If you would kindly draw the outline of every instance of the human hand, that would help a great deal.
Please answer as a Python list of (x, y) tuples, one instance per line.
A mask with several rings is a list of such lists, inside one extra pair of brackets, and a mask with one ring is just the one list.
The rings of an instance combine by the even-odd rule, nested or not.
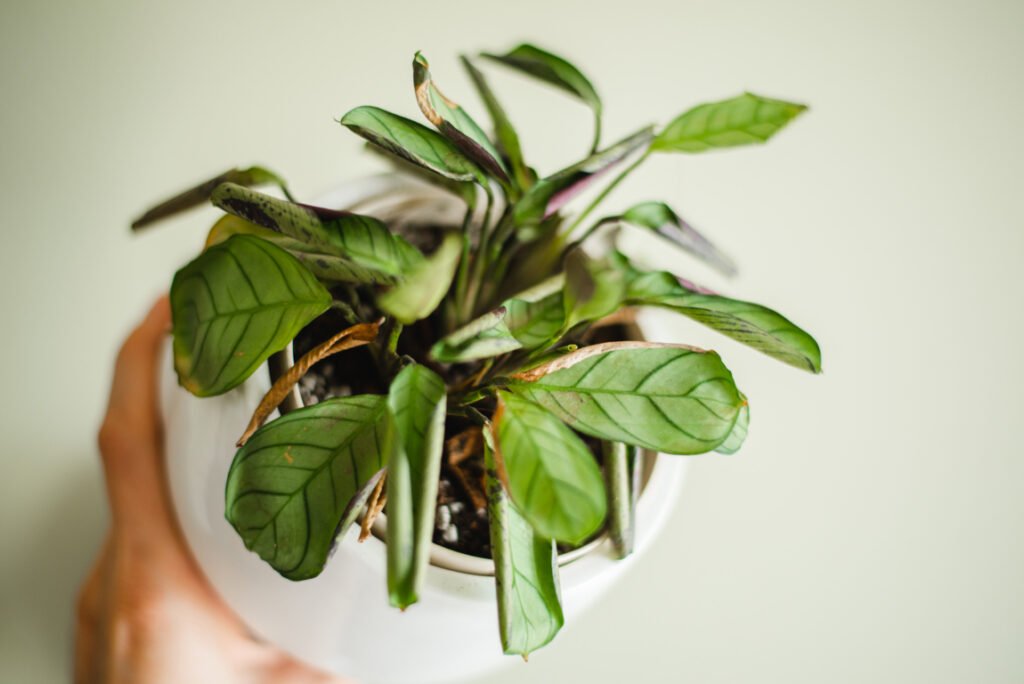
[(75, 655), (75, 682), (157, 684), (167, 682), (232, 683), (293, 682), (342, 683), (339, 679), (301, 663), (278, 648), (256, 640), (211, 588), (192, 558), (174, 516), (164, 475), (162, 427), (157, 407), (157, 359), (161, 343), (170, 328), (169, 302), (164, 296), (124, 344), (117, 359), (107, 413), (98, 436), (112, 516), (112, 528), (79, 595)]

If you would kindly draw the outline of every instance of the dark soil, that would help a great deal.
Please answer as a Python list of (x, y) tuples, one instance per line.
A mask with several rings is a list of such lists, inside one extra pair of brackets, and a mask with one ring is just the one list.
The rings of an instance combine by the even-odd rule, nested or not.
[[(483, 558), (491, 558), (488, 517), (482, 496), (484, 490), (482, 453), (476, 453), (453, 468), (449, 460), (448, 440), (471, 425), (463, 419), (449, 417), (446, 427), (446, 445), (440, 476), (433, 542), (452, 550)], [(368, 347), (360, 347), (328, 358), (313, 366), (300, 381), (299, 390), (304, 405), (309, 406), (329, 398), (365, 393), (386, 394), (388, 388), (382, 381), (379, 367)], [(321, 316), (299, 333), (293, 342), (294, 356), (297, 360), (312, 348), (349, 324), (339, 312), (331, 310)], [(423, 362), (429, 343), (436, 338), (428, 320), (404, 331), (399, 351)], [(580, 341), (588, 344), (630, 337), (623, 326), (615, 325), (593, 330)], [(580, 435), (591, 449), (599, 463), (604, 462), (599, 440)], [(449, 381), (465, 376), (466, 370), (457, 367), (448, 369), (447, 377)], [(560, 553), (572, 548), (559, 545)], [(604, 532), (600, 529), (594, 537)]]

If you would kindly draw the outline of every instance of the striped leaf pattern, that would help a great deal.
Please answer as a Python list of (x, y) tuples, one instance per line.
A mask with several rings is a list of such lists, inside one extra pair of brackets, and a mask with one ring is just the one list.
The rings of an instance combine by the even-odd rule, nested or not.
[(339, 523), (354, 520), (349, 504), (386, 465), (395, 442), (394, 428), (385, 396), (358, 395), (329, 400), (291, 412), (263, 427), (237, 452), (229, 472), (226, 493), (226, 516), (247, 546), (287, 579), (302, 580), (317, 576), (322, 570), (335, 540), (344, 532)]
[(574, 429), (597, 438), (620, 442), (672, 454), (697, 454), (714, 450), (727, 439), (738, 417), (743, 401), (728, 370), (717, 354), (682, 346), (635, 342), (613, 342), (586, 347), (514, 376), (510, 390), (545, 407)]
[(388, 404), (394, 422), (397, 444), (388, 466), (387, 493), (387, 551), (388, 585), (391, 604), (403, 609), (417, 601), (432, 542), (446, 416), (446, 389), (442, 378), (424, 366), (412, 364), (403, 369), (393, 381), (389, 389)]
[(504, 182), (509, 180), (499, 153), (483, 130), (462, 107), (447, 98), (437, 87), (431, 75), (428, 60), (418, 51), (413, 60), (414, 85), (417, 101), (422, 113), (441, 133), (455, 144), (464, 154), (494, 177)]
[(652, 150), (659, 151), (695, 153), (713, 149), (760, 143), (764, 143), (793, 119), (807, 109), (805, 105), (768, 98), (748, 93), (730, 99), (699, 105), (682, 114), (667, 125), (652, 144)]
[(509, 491), (518, 508), (540, 536), (572, 544), (580, 544), (598, 530), (604, 521), (607, 505), (601, 472), (592, 454), (583, 441), (545, 408), (507, 392), (500, 392), (499, 407), (494, 418), (498, 450), (505, 467)]
[(500, 634), (504, 653), (527, 655), (550, 642), (562, 627), (564, 620), (560, 599), (555, 542), (537, 535), (503, 489), (496, 461), (492, 432), (489, 427), (484, 430), (485, 446), (485, 474), (492, 555), (494, 559)]
[(391, 233), (383, 223), (371, 217), (283, 201), (237, 185), (225, 184), (215, 190), (212, 200), (216, 205), (231, 214), (276, 232), (306, 246), (302, 251), (307, 254), (334, 255), (336, 260), (323, 260), (324, 264), (341, 261), (351, 261), (351, 282), (393, 282), (406, 270), (423, 260), (422, 254), (404, 239)]
[(625, 271), (627, 280), (626, 302), (635, 305), (653, 305), (673, 310), (701, 323), (731, 338), (792, 366), (815, 373), (821, 372), (821, 350), (813, 337), (779, 313), (758, 304), (723, 297), (680, 279), (667, 272), (643, 272), (633, 268), (625, 257), (616, 254), (615, 261)]
[(393, 278), (373, 269), (363, 266), (348, 258), (325, 254), (320, 250), (300, 241), (228, 213), (217, 221), (208, 233), (206, 248), (225, 241), (233, 235), (240, 234), (258, 237), (286, 250), (303, 264), (320, 280), (328, 283), (335, 282), (365, 283), (392, 282)]
[(418, 123), (376, 107), (363, 106), (351, 110), (342, 117), (340, 123), (375, 145), (412, 163), (456, 181), (475, 181), (485, 185), (487, 180), (481, 169), (469, 159), (451, 142), (443, 136)]
[(329, 307), (331, 297), (308, 269), (283, 249), (253, 236), (236, 235), (210, 248), (176, 273), (171, 288), (170, 297), (173, 315), (174, 361), (180, 384), (198, 397), (222, 394), (243, 382), (272, 354), (285, 347), (302, 328)]

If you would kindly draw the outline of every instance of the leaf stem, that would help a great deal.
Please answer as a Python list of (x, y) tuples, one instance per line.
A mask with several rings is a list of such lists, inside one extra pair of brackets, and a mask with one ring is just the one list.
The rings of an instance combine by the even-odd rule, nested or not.
[(466, 289), (469, 270), (470, 242), (469, 228), (471, 224), (474, 211), (474, 207), (469, 205), (465, 214), (462, 225), (463, 243), (463, 248), (456, 280), (456, 290), (455, 290), (457, 306), (461, 308), (463, 302), (466, 294)]
[(473, 260), (473, 271), (470, 278), (468, 288), (464, 302), (466, 306), (463, 310), (460, 323), (463, 323), (471, 317), (476, 308), (481, 283), (488, 260), (487, 252), (491, 236), (491, 217), (494, 201), (494, 194), (489, 186), (484, 186), (487, 197), (485, 211), (480, 231), (480, 236)]
[(643, 154), (639, 157), (606, 186), (573, 222), (565, 232), (570, 235), (608, 195), (616, 187), (633, 171), (645, 161), (650, 155), (652, 150), (649, 146)]
[(395, 320), (389, 334), (387, 345), (387, 350), (392, 354), (397, 354), (397, 347), (400, 336), (404, 328), (403, 324)]

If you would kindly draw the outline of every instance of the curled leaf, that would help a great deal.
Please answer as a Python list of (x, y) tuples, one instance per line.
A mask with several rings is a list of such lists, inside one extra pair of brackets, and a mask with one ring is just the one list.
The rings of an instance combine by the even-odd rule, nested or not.
[(518, 135), (503, 108), (483, 75), (468, 58), (462, 56), (462, 63), (474, 84), (489, 113), (494, 126), (494, 131), (498, 144), (508, 160), (515, 181), (519, 188), (524, 190), (532, 184), (534, 178), (524, 160)]
[(413, 61), (414, 86), (417, 102), (422, 113), (444, 136), (450, 140), (470, 159), (498, 180), (505, 182), (509, 180), (500, 155), (485, 133), (463, 108), (446, 97), (437, 87), (431, 76), (429, 63), (421, 53), (417, 52)]
[(232, 169), (216, 176), (165, 201), (147, 211), (132, 223), (132, 230), (138, 230), (155, 222), (204, 203), (209, 200), (212, 193), (221, 183), (232, 183), (244, 186), (248, 186), (272, 183), (278, 185), (286, 196), (290, 196), (285, 183), (278, 175), (263, 167), (254, 166), (246, 169)]
[(592, 150), (596, 150), (600, 143), (601, 132), (602, 102), (593, 85), (581, 71), (564, 58), (530, 44), (522, 44), (502, 55), (483, 53), (484, 57), (537, 78), (578, 98), (590, 108), (594, 115), (595, 127)]
[(635, 133), (575, 164), (539, 181), (530, 188), (515, 206), (514, 211), (515, 220), (518, 225), (529, 225), (534, 224), (553, 214), (632, 153), (648, 146), (653, 138), (653, 127), (647, 127)]
[(404, 239), (390, 232), (385, 224), (374, 218), (348, 212), (283, 201), (234, 184), (222, 184), (212, 194), (213, 203), (229, 213), (308, 245), (307, 250), (339, 256), (361, 267), (363, 272), (369, 272), (368, 278), (357, 282), (392, 282), (410, 267), (422, 261), (422, 254)]
[(720, 250), (690, 224), (683, 219), (665, 203), (653, 201), (634, 205), (622, 215), (621, 220), (629, 224), (648, 229), (704, 261), (728, 276), (734, 276), (737, 271), (735, 264), (731, 258)]
[(378, 336), (381, 320), (373, 323), (361, 323), (341, 331), (312, 349), (276, 380), (270, 389), (261, 400), (244, 432), (235, 445), (241, 448), (263, 424), (269, 416), (289, 394), (297, 382), (318, 362), (340, 352), (370, 343)]
[(343, 116), (340, 123), (375, 145), (412, 163), (456, 181), (475, 181), (485, 185), (487, 180), (481, 169), (468, 158), (451, 142), (443, 136), (418, 123), (376, 107), (364, 106), (350, 111)]
[(438, 341), (431, 349), (430, 356), (435, 360), (445, 363), (455, 363), (494, 357), (519, 349), (523, 346), (513, 335), (504, 321), (506, 311), (505, 307), (500, 307), (472, 321)]

